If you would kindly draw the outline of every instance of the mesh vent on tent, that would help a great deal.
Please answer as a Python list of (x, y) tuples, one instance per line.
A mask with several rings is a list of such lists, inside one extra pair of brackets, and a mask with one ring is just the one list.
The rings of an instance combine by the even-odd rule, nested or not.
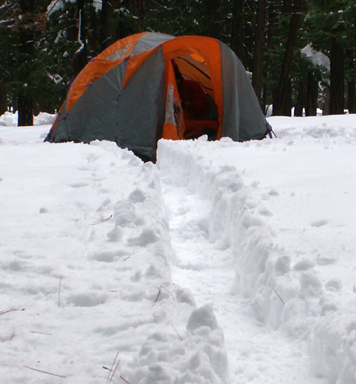
[(105, 60), (110, 61), (115, 61), (121, 59), (130, 48), (132, 44), (130, 44), (121, 49), (116, 51), (112, 54), (106, 58), (105, 59)]

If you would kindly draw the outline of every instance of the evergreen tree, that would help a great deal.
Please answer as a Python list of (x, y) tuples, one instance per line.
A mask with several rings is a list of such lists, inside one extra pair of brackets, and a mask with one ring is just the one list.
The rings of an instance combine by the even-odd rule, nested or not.
[(244, 0), (233, 0), (232, 15), (231, 39), (231, 48), (243, 63), (243, 59), (244, 45), (243, 43), (244, 39), (244, 29), (243, 16), (242, 18), (243, 12)]
[(43, 10), (45, 3), (32, 0), (8, 0), (0, 9), (1, 18), (6, 21), (0, 25), (0, 40), (3, 46), (4, 57), (4, 61), (2, 62), (3, 70), (0, 75), (0, 79), (1, 86), (8, 95), (8, 99), (11, 99), (11, 103), (18, 109), (18, 121), (19, 125), (33, 125), (33, 116), (35, 104), (35, 95), (37, 95), (39, 86), (42, 82), (43, 76), (43, 69), (38, 57), (38, 42), (45, 28), (45, 20)]
[(263, 65), (264, 37), (265, 35), (265, 24), (266, 4), (266, 0), (258, 0), (258, 8), (256, 18), (256, 26), (254, 44), (253, 64), (252, 71), (253, 75), (252, 80), (252, 85), (254, 89), (261, 106), (263, 109), (262, 94), (262, 87)]
[(295, 0), (293, 4), (291, 0), (286, 0), (284, 4), (286, 11), (291, 13), (288, 36), (284, 56), (280, 73), (279, 82), (277, 87), (275, 90), (273, 106), (273, 114), (278, 115), (291, 116), (292, 101), (291, 78), (291, 66), (293, 58), (293, 53), (295, 46), (298, 33), (298, 29), (301, 17), (301, 13), (305, 5), (304, 0)]
[(355, 46), (355, 28), (353, 28), (355, 21), (356, 6), (354, 0), (335, 0), (332, 2), (328, 2), (320, 0), (309, 0), (309, 13), (308, 26), (313, 36), (313, 45), (327, 54), (330, 59), (330, 114), (337, 114), (344, 113), (345, 103), (345, 76), (349, 83), (348, 89), (351, 96), (351, 110), (355, 102), (353, 99), (355, 76), (353, 66), (354, 48), (350, 48), (347, 55), (344, 53), (346, 48)]

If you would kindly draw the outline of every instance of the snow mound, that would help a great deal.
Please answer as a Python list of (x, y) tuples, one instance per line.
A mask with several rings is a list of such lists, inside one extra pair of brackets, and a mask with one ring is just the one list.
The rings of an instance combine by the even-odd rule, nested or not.
[[(7, 196), (6, 207), (2, 205), (1, 249), (3, 254), (0, 262), (2, 297), (0, 324), (0, 342), (2, 350), (2, 381), (47, 383), (49, 374), (66, 378), (67, 383), (102, 383), (117, 368), (113, 382), (119, 382), (120, 376), (131, 383), (171, 383), (228, 384), (228, 369), (223, 333), (216, 323), (209, 327), (204, 316), (199, 315), (202, 311), (214, 319), (212, 309), (197, 309), (189, 291), (172, 284), (170, 266), (174, 253), (171, 247), (167, 217), (161, 194), (159, 177), (155, 166), (151, 163), (144, 164), (130, 152), (119, 148), (112, 142), (94, 142), (89, 145), (69, 143), (55, 145), (43, 142), (40, 152), (35, 144), (12, 145), (5, 139), (3, 145), (1, 184), (2, 193)], [(26, 199), (19, 198), (18, 174), (26, 188)], [(110, 368), (117, 354), (115, 365)], [(28, 163), (28, 158), (36, 160)]]
[[(235, 256), (236, 275), (232, 290), (233, 294), (242, 294), (249, 300), (255, 311), (256, 318), (267, 327), (274, 331), (284, 332), (290, 337), (307, 341), (312, 355), (312, 369), (315, 376), (327, 378), (331, 382), (346, 384), (355, 382), (356, 362), (356, 337), (354, 317), (356, 313), (353, 296), (348, 294), (345, 301), (340, 300), (340, 292), (343, 286), (337, 278), (325, 282), (320, 277), (318, 267), (324, 262), (328, 265), (334, 261), (319, 256), (311, 257), (295, 254), (295, 250), (280, 242), (273, 224), (274, 211), (265, 206), (263, 200), (279, 199), (279, 191), (271, 188), (267, 194), (260, 193), (257, 181), (248, 186), (244, 182), (244, 177), (229, 160), (229, 156), (235, 151), (243, 152), (244, 148), (258, 147), (277, 148), (293, 145), (289, 138), (304, 134), (303, 141), (315, 145), (315, 140), (334, 138), (335, 142), (344, 144), (349, 140), (355, 140), (354, 130), (334, 127), (325, 127), (326, 123), (319, 120), (324, 130), (317, 127), (306, 128), (301, 132), (293, 127), (291, 134), (287, 126), (282, 133), (282, 140), (255, 142), (241, 144), (225, 139), (220, 142), (207, 142), (202, 139), (183, 143), (176, 143), (160, 140), (158, 150), (158, 166), (166, 183), (184, 185), (190, 193), (194, 193), (210, 201), (211, 209), (209, 218), (208, 241), (214, 243), (218, 249), (230, 249)], [(329, 222), (323, 219), (309, 223), (312, 228), (323, 228)], [(223, 151), (226, 157), (222, 161), (218, 161)], [(242, 171), (245, 165), (240, 164)]]
[[(56, 117), (56, 115), (43, 112), (42, 112), (35, 116), (34, 117), (34, 124), (35, 126), (46, 125), (52, 125)], [(18, 113), (6, 112), (4, 114), (0, 116), (0, 126), (11, 126), (15, 127), (17, 126), (18, 118)]]

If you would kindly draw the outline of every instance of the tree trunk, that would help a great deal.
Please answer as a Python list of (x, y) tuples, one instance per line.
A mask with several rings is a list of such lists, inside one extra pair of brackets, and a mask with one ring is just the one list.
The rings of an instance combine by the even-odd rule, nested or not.
[(19, 95), (18, 96), (18, 126), (33, 126), (33, 101), (31, 96), (27, 94), (26, 89), (25, 91), (21, 91)]
[(355, 81), (348, 81), (348, 110), (350, 114), (352, 114), (356, 113), (356, 94), (355, 90), (356, 86)]
[(279, 83), (276, 91), (274, 104), (273, 107), (273, 115), (291, 116), (291, 109), (289, 109), (289, 105), (291, 105), (291, 93), (289, 89), (290, 85), (290, 68), (292, 60), (293, 52), (297, 36), (299, 20), (300, 20), (300, 15), (298, 12), (292, 14), (290, 24), (289, 32), (284, 58), (282, 65), (281, 73)]
[(305, 111), (306, 116), (316, 116), (317, 114), (317, 109), (318, 87), (318, 83), (315, 79), (311, 73), (309, 73), (307, 77), (307, 90), (306, 94)]
[(30, 24), (32, 20), (31, 13), (34, 13), (35, 9), (35, 0), (20, 0), (21, 19), (20, 17), (21, 23), (19, 26), (19, 66), (21, 69), (19, 76), (20, 83), (22, 84), (18, 94), (18, 126), (33, 126), (33, 102), (31, 93), (29, 89), (28, 80), (30, 76), (30, 62), (34, 56), (34, 34)]
[(137, 12), (137, 16), (139, 17), (140, 23), (139, 28), (140, 32), (142, 32), (146, 30), (146, 0), (133, 0), (127, 2), (129, 3), (133, 2), (134, 4), (134, 6)]
[[(291, 116), (292, 108), (291, 87), (291, 79), (289, 78), (283, 82), (283, 90), (282, 90), (284, 97), (285, 95), (285, 100), (283, 101), (281, 112), (277, 114), (277, 115), (284, 116)], [(280, 97), (279, 90), (277, 89), (276, 88), (273, 94), (273, 111), (272, 115), (276, 115), (275, 109), (275, 105), (276, 105), (278, 101), (277, 101)]]
[(120, 8), (119, 0), (102, 0), (101, 26), (101, 30), (100, 39), (101, 50), (103, 50), (115, 42), (119, 38), (125, 37), (131, 33), (123, 35), (125, 36), (118, 35), (119, 27), (119, 21), (118, 17), (114, 14), (116, 9)]
[(220, 38), (220, 34), (221, 30), (219, 23), (220, 19), (219, 15), (220, 11), (220, 0), (206, 0), (204, 1), (205, 5), (205, 11), (207, 16), (208, 23), (206, 27), (206, 33), (205, 31), (206, 36), (212, 37), (218, 39)]
[(93, 53), (91, 55), (95, 57), (97, 55), (102, 51), (101, 44), (101, 20), (98, 16), (98, 14), (95, 8), (91, 6), (90, 13), (90, 28), (89, 32), (90, 36), (87, 35), (87, 40), (90, 41), (91, 48)]
[(325, 100), (323, 108), (323, 115), (325, 115), (325, 116), (330, 114), (330, 89), (331, 88), (327, 87), (325, 89)]
[[(267, 50), (269, 51), (274, 43), (273, 40), (276, 26), (276, 22), (278, 19), (277, 10), (273, 3), (268, 2), (267, 13), (267, 17), (266, 42)], [(265, 111), (266, 115), (269, 113), (267, 104), (270, 104), (270, 109), (271, 107), (273, 113), (274, 89), (270, 84), (270, 82), (266, 82), (264, 89), (264, 94), (263, 96), (264, 100), (263, 102), (266, 107)]]
[(243, 6), (244, 0), (234, 0), (233, 9), (232, 25), (231, 48), (242, 62), (244, 54), (243, 47), (243, 43), (244, 39), (243, 32), (243, 21), (241, 16), (243, 13)]
[(331, 42), (330, 61), (330, 114), (344, 114), (344, 51), (341, 45), (337, 41), (334, 37)]
[(252, 80), (252, 85), (255, 91), (257, 97), (260, 103), (262, 110), (263, 108), (262, 87), (263, 65), (263, 50), (264, 40), (265, 24), (266, 4), (266, 0), (258, 0), (258, 7), (256, 19), (256, 27), (255, 40), (252, 71), (253, 75)]
[[(348, 110), (350, 114), (352, 114), (356, 113), (356, 85), (354, 80), (350, 80), (347, 82), (348, 102)], [(351, 51), (350, 49), (349, 56), (349, 67), (351, 72), (354, 73), (354, 59)]]
[(298, 94), (294, 112), (294, 116), (298, 117), (302, 117), (303, 115), (303, 110), (305, 105), (307, 90), (307, 86), (305, 77), (303, 77), (299, 82)]
[(113, 20), (114, 10), (110, 2), (110, 0), (102, 0), (101, 26), (101, 50), (103, 50), (109, 46), (110, 46), (112, 42), (113, 28), (112, 30)]
[(0, 115), (4, 114), (7, 110), (8, 103), (7, 100), (7, 94), (4, 90), (0, 88)]

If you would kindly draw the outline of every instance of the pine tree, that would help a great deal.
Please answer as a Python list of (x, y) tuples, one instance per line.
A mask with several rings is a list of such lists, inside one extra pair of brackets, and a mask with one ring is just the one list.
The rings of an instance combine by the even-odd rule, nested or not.
[(302, 11), (305, 5), (304, 0), (295, 0), (293, 4), (291, 0), (286, 0), (284, 4), (286, 11), (291, 13), (288, 36), (280, 74), (278, 86), (275, 90), (275, 94), (273, 106), (273, 114), (278, 115), (291, 116), (292, 101), (291, 77), (291, 66), (293, 58), (293, 54), (298, 34), (298, 29)]
[[(340, 114), (344, 113), (345, 103), (345, 76), (349, 82), (348, 89), (350, 93), (352, 102), (354, 105), (353, 97), (355, 76), (353, 66), (354, 48), (350, 48), (347, 55), (345, 53), (346, 48), (355, 47), (355, 28), (353, 28), (355, 21), (356, 6), (354, 0), (335, 0), (331, 2), (320, 0), (309, 0), (310, 9), (308, 22), (310, 31), (313, 35), (313, 45), (327, 54), (330, 59), (330, 114)], [(355, 108), (351, 105), (351, 109)]]
[(38, 58), (38, 42), (40, 37), (43, 33), (45, 26), (45, 20), (43, 10), (45, 6), (45, 2), (40, 2), (29, 0), (8, 0), (0, 9), (1, 18), (6, 22), (1, 24), (0, 33), (1, 41), (4, 45), (4, 59), (3, 64), (4, 70), (1, 74), (1, 83), (11, 102), (18, 110), (18, 125), (33, 125), (33, 116), (35, 104), (34, 99), (43, 74), (43, 70), (42, 65)]
[(252, 71), (253, 75), (252, 80), (252, 85), (254, 89), (261, 106), (263, 109), (262, 92), (262, 87), (263, 65), (263, 60), (264, 42), (265, 30), (266, 0), (258, 0), (258, 8), (256, 16), (256, 26), (254, 44), (253, 62)]
[(242, 14), (243, 16), (243, 10), (244, 0), (233, 0), (232, 17), (231, 40), (231, 48), (243, 63), (244, 53), (243, 55), (244, 49), (244, 43), (243, 45), (244, 37), (244, 24)]

